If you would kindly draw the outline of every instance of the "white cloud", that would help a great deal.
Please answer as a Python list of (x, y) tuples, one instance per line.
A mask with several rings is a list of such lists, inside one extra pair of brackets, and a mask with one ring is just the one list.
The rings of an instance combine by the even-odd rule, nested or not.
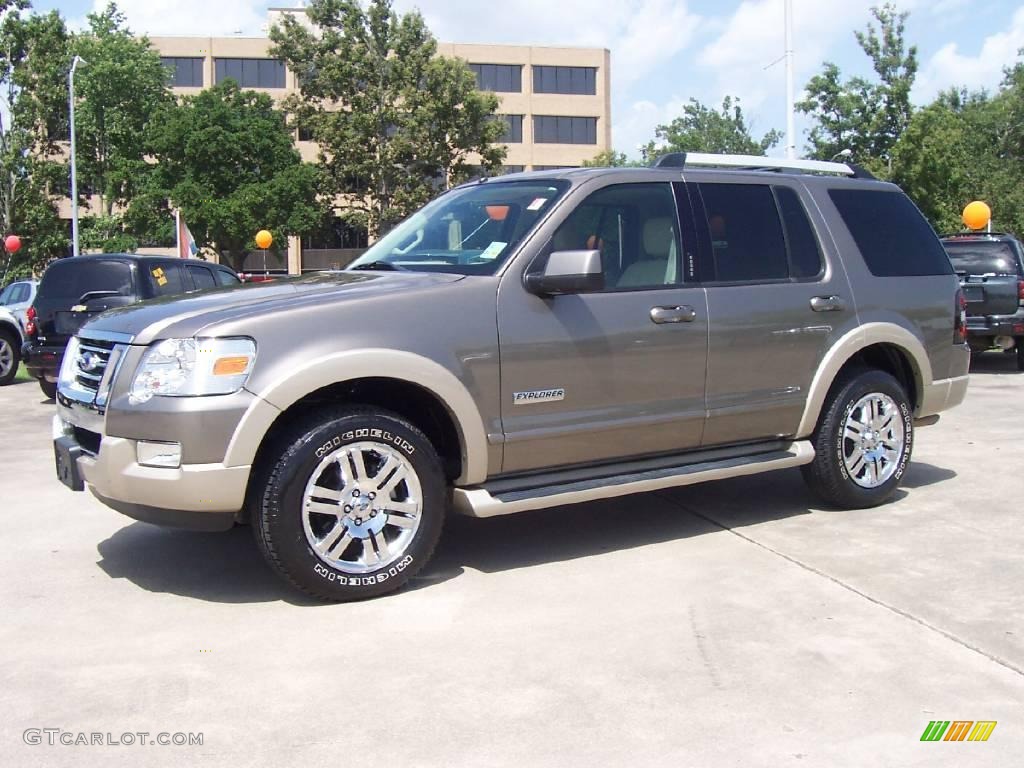
[[(266, 23), (266, 3), (258, 0), (117, 0), (117, 5), (127, 18), (129, 28), (135, 33), (153, 36), (168, 35), (213, 36), (229, 35), (239, 32), (245, 35), (265, 35), (264, 27)], [(106, 7), (108, 0), (93, 0), (93, 11), (98, 12)]]
[(433, 33), (443, 41), (601, 47), (608, 48), (612, 55), (613, 91), (637, 81), (670, 59), (689, 44), (701, 23), (700, 18), (689, 10), (687, 2), (678, 0), (509, 0), (500, 4), (500, 14), (496, 14), (496, 5), (475, 0), (398, 0), (395, 7), (402, 12), (419, 7)]
[(951, 42), (940, 48), (923, 66), (915, 84), (913, 95), (914, 100), (919, 103), (927, 102), (940, 91), (952, 86), (965, 86), (971, 89), (995, 89), (1002, 79), (1003, 69), (1013, 64), (1018, 59), (1018, 52), (1024, 45), (1024, 6), (1017, 9), (1008, 28), (985, 38), (977, 55), (971, 56), (961, 52), (957, 43)]

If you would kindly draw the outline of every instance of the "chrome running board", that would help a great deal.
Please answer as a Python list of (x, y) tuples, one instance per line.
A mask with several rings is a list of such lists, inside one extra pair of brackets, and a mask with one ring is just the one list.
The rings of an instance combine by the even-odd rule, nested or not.
[(663, 489), (799, 466), (810, 463), (814, 457), (814, 450), (809, 441), (789, 443), (784, 448), (745, 456), (703, 461), (659, 468), (517, 490), (497, 490), (509, 485), (507, 481), (453, 490), (454, 511), (473, 517), (489, 517)]

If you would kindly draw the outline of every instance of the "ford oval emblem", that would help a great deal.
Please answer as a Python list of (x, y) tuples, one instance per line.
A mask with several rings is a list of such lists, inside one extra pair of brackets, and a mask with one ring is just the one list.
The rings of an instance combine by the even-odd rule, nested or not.
[(103, 362), (102, 358), (91, 351), (87, 351), (78, 357), (78, 363), (80, 370), (87, 373), (92, 372), (99, 368)]

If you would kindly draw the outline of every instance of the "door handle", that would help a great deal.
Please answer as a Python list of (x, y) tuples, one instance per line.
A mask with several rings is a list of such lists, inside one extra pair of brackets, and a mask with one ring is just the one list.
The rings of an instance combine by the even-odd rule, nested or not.
[(826, 312), (841, 311), (846, 309), (846, 302), (839, 296), (833, 295), (831, 296), (817, 296), (810, 299), (810, 306), (813, 311), (818, 312)]
[(650, 311), (650, 320), (656, 324), (681, 323), (693, 322), (696, 318), (696, 312), (692, 307), (685, 305), (680, 306), (659, 306), (653, 307)]

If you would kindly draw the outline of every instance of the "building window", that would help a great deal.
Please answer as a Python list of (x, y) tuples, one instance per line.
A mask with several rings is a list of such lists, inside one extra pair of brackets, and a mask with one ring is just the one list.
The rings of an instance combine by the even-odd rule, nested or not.
[(543, 93), (581, 95), (596, 95), (596, 68), (587, 67), (543, 66), (533, 65), (533, 89), (535, 93)]
[(534, 119), (534, 142), (539, 143), (582, 144), (597, 144), (597, 117), (577, 117), (536, 115)]
[(522, 143), (523, 139), (523, 115), (496, 115), (495, 119), (503, 120), (507, 125), (505, 133), (497, 141), (504, 143)]
[(581, 166), (567, 165), (534, 165), (531, 170), (538, 171), (544, 171), (563, 170), (579, 168)]
[(323, 249), (359, 249), (368, 247), (368, 235), (365, 227), (356, 226), (341, 217), (335, 217), (320, 231), (302, 238), (302, 250)]
[(483, 91), (506, 92), (522, 92), (522, 65), (484, 64), (471, 63), (469, 66), (476, 76), (478, 88)]
[(298, 136), (298, 140), (306, 142), (315, 140), (312, 129), (306, 126), (299, 126), (297, 132)]
[(503, 165), (501, 168), (501, 175), (516, 173), (522, 173), (525, 169), (525, 165)]
[(283, 62), (275, 59), (264, 59), (216, 58), (215, 63), (215, 83), (219, 84), (229, 78), (235, 80), (242, 88), (285, 88), (285, 66)]
[(161, 57), (161, 62), (168, 71), (170, 87), (204, 87), (204, 57)]

